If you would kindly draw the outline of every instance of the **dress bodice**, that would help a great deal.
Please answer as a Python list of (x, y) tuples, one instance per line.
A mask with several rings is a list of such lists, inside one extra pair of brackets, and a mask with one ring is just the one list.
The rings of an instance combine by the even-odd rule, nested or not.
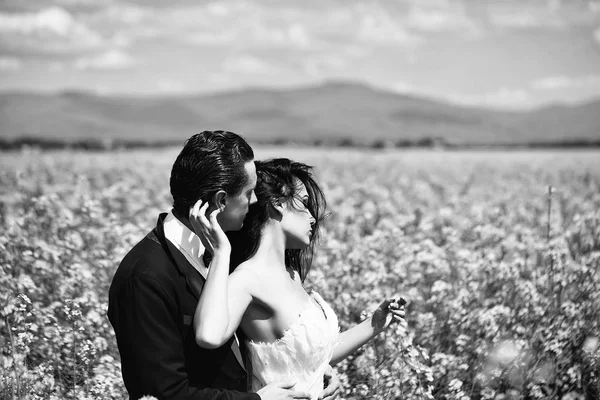
[(255, 392), (267, 384), (272, 382), (287, 381), (297, 382), (293, 389), (310, 392), (313, 399), (317, 399), (323, 388), (323, 375), (331, 359), (335, 342), (339, 333), (338, 319), (331, 307), (325, 302), (319, 294), (313, 291), (310, 295), (312, 299), (310, 306), (303, 310), (295, 321), (284, 333), (282, 337), (272, 342), (258, 342), (248, 341), (247, 345), (253, 372), (252, 389)]

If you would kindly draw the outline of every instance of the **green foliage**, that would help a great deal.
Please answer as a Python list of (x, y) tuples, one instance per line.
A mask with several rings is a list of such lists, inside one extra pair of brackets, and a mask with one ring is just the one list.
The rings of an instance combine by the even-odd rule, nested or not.
[[(343, 329), (357, 323), (385, 297), (401, 295), (407, 299), (408, 331), (392, 327), (342, 363), (338, 369), (345, 399), (548, 399), (599, 398), (600, 389), (600, 170), (595, 153), (487, 153), (314, 151), (257, 150), (258, 157), (288, 156), (314, 165), (325, 190), (331, 212), (307, 285), (321, 293), (336, 311)], [(169, 209), (168, 174), (176, 154), (157, 150), (98, 154), (62, 153), (4, 154), (0, 163), (0, 392), (0, 398), (29, 399), (126, 399), (114, 335), (106, 316), (108, 286), (116, 267), (127, 250), (153, 226), (157, 213)], [(548, 185), (556, 188), (548, 202)]]

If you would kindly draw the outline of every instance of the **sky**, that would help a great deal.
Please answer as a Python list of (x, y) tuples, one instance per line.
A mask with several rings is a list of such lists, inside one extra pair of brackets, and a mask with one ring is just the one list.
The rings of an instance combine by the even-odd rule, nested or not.
[(210, 93), (248, 88), (289, 88), (320, 84), (330, 81), (355, 81), (390, 91), (431, 97), (466, 105), (508, 109), (527, 109), (555, 103), (581, 103), (600, 97), (600, 0), (259, 0), (229, 0), (215, 1), (193, 0), (0, 0), (0, 92), (85, 90), (100, 94), (163, 95)]

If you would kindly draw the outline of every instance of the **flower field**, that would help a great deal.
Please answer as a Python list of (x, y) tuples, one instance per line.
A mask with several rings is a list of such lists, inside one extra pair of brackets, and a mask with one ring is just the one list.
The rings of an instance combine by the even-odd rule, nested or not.
[[(343, 399), (599, 399), (600, 391), (600, 153), (591, 151), (497, 152), (378, 151), (257, 148), (257, 159), (283, 155), (313, 165), (327, 197), (330, 214), (307, 286), (320, 292), (337, 313), (343, 329), (357, 322), (384, 298), (397, 294), (407, 299), (408, 331), (393, 327), (337, 367), (343, 386)], [(168, 177), (178, 149), (101, 153), (53, 152), (3, 153), (0, 158), (0, 399), (126, 399), (115, 338), (106, 316), (108, 288), (117, 265), (127, 250), (153, 227), (158, 213), (170, 209)]]

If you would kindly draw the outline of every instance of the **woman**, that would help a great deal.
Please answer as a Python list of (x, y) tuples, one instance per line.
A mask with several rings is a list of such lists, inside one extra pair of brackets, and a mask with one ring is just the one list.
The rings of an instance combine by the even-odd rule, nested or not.
[[(275, 159), (256, 163), (258, 181), (255, 191), (258, 202), (251, 206), (241, 230), (225, 235), (217, 223), (218, 209), (207, 218), (205, 214), (208, 204), (198, 205), (190, 211), (190, 220), (194, 229), (213, 254), (210, 270), (195, 313), (194, 324), (197, 342), (201, 347), (214, 348), (221, 346), (231, 337), (239, 326), (246, 337), (252, 370), (252, 390), (256, 391), (270, 382), (297, 380), (295, 389), (309, 392), (315, 400), (323, 388), (323, 374), (329, 365), (335, 365), (390, 325), (392, 320), (400, 320), (404, 315), (403, 305), (392, 299), (383, 301), (372, 316), (349, 330), (340, 333), (335, 313), (317, 293), (307, 293), (302, 284), (308, 272), (325, 207), (325, 199), (322, 191), (312, 177), (310, 166), (285, 159)], [(229, 276), (229, 261), (234, 269)], [(235, 258), (230, 260), (231, 247)]]

